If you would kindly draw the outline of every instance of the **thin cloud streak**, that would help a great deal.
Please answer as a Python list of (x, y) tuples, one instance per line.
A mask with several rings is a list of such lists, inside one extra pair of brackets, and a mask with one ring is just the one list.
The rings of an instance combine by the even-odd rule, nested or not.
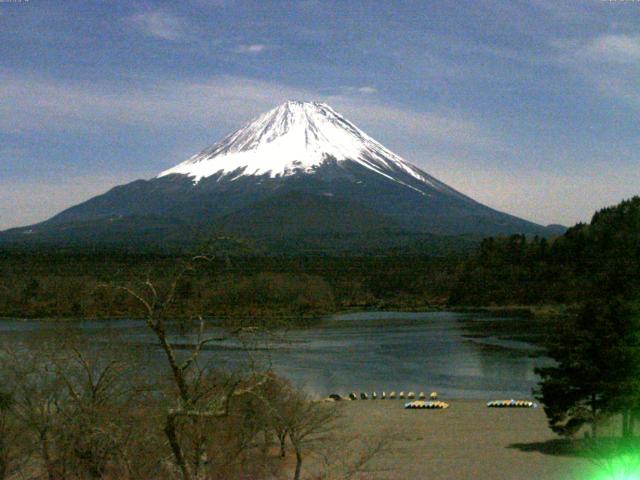
[(156, 129), (167, 128), (178, 123), (204, 129), (214, 125), (234, 129), (255, 116), (289, 99), (324, 100), (365, 128), (373, 126), (377, 130), (399, 130), (411, 136), (424, 136), (450, 144), (476, 145), (483, 147), (500, 145), (500, 141), (485, 131), (465, 114), (457, 112), (417, 112), (378, 102), (359, 96), (323, 94), (304, 89), (240, 77), (220, 76), (205, 81), (181, 82), (162, 82), (126, 91), (119, 91), (106, 85), (82, 84), (72, 85), (32, 78), (12, 78), (0, 86), (0, 131), (13, 132), (24, 130), (59, 131), (95, 129), (98, 125), (116, 122), (125, 125), (145, 126)]
[(366, 94), (372, 94), (377, 92), (377, 90), (375, 87), (371, 86), (365, 86), (357, 88), (358, 92)]
[(162, 40), (175, 41), (184, 37), (186, 29), (186, 24), (184, 20), (165, 10), (158, 9), (135, 14), (125, 19), (125, 22), (137, 29), (142, 33)]
[(602, 35), (596, 38), (587, 46), (586, 51), (591, 58), (596, 61), (604, 61), (613, 63), (630, 64), (637, 64), (640, 60), (640, 35), (628, 35), (622, 34), (610, 35)]
[(604, 97), (615, 99), (623, 102), (635, 109), (640, 108), (640, 92), (637, 87), (637, 80), (640, 73), (640, 34), (604, 34), (594, 36), (588, 40), (564, 39), (558, 39), (548, 42), (555, 51), (554, 60), (555, 64), (569, 69), (575, 75), (591, 84)]
[(244, 44), (236, 47), (234, 51), (237, 53), (246, 54), (258, 54), (264, 52), (267, 48), (267, 46), (263, 44)]

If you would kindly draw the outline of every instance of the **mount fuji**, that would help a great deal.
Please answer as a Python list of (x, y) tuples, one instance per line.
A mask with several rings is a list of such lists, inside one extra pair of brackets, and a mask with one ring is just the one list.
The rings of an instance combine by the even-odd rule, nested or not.
[(436, 235), (461, 235), (482, 236), (515, 233), (550, 235), (557, 231), (492, 209), (479, 203), (450, 187), (393, 153), (324, 103), (289, 101), (265, 113), (206, 149), (149, 180), (139, 180), (120, 186), (62, 212), (45, 222), (0, 233), (0, 242), (17, 244), (186, 246), (193, 245), (212, 235), (233, 235), (254, 239), (258, 244), (307, 249), (361, 248), (404, 245), (408, 240)]

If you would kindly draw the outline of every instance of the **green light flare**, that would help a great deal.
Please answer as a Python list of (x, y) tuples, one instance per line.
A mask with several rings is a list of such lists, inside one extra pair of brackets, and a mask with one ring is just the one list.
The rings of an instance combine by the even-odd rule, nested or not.
[(601, 467), (596, 474), (597, 475), (590, 480), (640, 480), (640, 456), (636, 454), (630, 455), (623, 455), (599, 462)]

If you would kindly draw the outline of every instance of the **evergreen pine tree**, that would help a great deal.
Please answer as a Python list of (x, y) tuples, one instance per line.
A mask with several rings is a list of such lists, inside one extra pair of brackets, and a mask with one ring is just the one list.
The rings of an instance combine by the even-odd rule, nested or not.
[(591, 424), (593, 437), (597, 436), (597, 427), (599, 419), (621, 412), (623, 420), (622, 435), (630, 435), (632, 431), (632, 415), (640, 405), (640, 317), (635, 309), (618, 299), (594, 299), (585, 305), (577, 316), (565, 324), (548, 349), (549, 356), (555, 360), (556, 365), (535, 370), (541, 378), (537, 397), (543, 404), (551, 429), (560, 435), (571, 436), (586, 424)]

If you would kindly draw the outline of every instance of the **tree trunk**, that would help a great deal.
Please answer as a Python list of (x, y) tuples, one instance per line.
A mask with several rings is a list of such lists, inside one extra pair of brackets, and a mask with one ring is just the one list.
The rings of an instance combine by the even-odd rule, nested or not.
[(4, 438), (5, 432), (3, 431), (0, 435), (3, 435), (0, 438), (0, 480), (4, 480), (7, 474), (9, 467), (9, 462), (8, 445)]
[(175, 417), (171, 414), (167, 414), (166, 424), (164, 430), (170, 445), (175, 460), (182, 473), (183, 480), (192, 480), (192, 475), (177, 437), (175, 422)]
[(47, 471), (47, 475), (49, 480), (56, 480), (57, 477), (53, 463), (50, 455), (47, 434), (46, 430), (41, 432), (40, 433), (41, 447), (43, 459)]
[(268, 452), (272, 442), (271, 443), (272, 438), (270, 429), (265, 428), (262, 430), (263, 440), (263, 444), (261, 449), (263, 456), (266, 456)]
[(286, 437), (287, 433), (286, 430), (278, 434), (278, 436), (280, 443), (280, 455), (283, 459), (286, 455)]
[(190, 401), (189, 391), (184, 373), (179, 366), (172, 347), (167, 338), (165, 329), (160, 319), (153, 321), (153, 319), (149, 319), (147, 323), (151, 328), (155, 332), (161, 346), (164, 351), (171, 369), (182, 400), (186, 404)]
[(195, 479), (200, 479), (206, 477), (205, 467), (208, 463), (208, 459), (205, 444), (206, 446), (206, 436), (202, 433), (200, 433), (195, 436), (194, 445), (193, 445), (195, 454), (193, 464), (193, 470), (192, 474)]
[(629, 411), (626, 407), (623, 411), (622, 416), (622, 437), (626, 439), (629, 435)]
[(4, 480), (7, 475), (8, 467), (8, 462), (4, 455), (4, 451), (3, 453), (0, 457), (0, 480)]
[(592, 394), (591, 399), (592, 423), (591, 421), (592, 438), (595, 439), (597, 438), (597, 417), (596, 398), (595, 394)]
[(301, 452), (297, 449), (296, 450), (296, 467), (294, 476), (294, 480), (300, 480), (300, 479), (302, 460)]

